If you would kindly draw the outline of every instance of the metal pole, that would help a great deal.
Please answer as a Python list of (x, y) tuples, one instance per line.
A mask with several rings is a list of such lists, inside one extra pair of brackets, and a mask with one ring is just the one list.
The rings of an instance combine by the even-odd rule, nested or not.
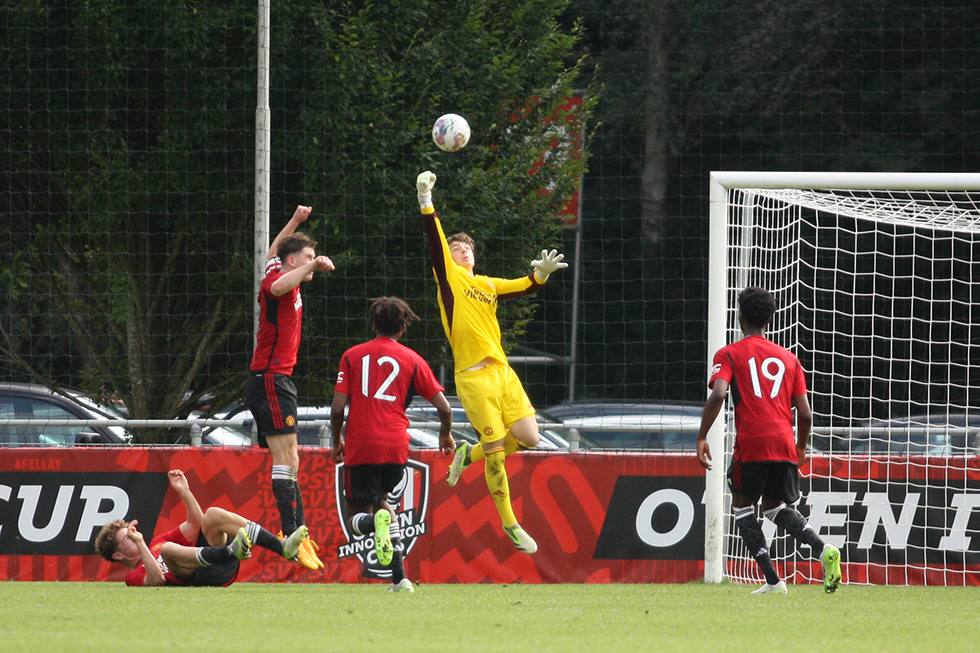
[[(714, 353), (725, 344), (727, 308), (727, 262), (728, 240), (727, 217), (727, 189), (712, 176), (710, 181), (709, 262), (708, 291), (707, 369), (710, 370)], [(706, 473), (704, 579), (707, 583), (720, 583), (724, 577), (724, 553), (723, 548), (725, 524), (724, 496), (725, 454), (725, 411), (722, 411), (708, 432), (707, 439), (713, 455), (713, 468)]]
[[(264, 273), (265, 263), (269, 245), (269, 207), (271, 152), (271, 112), (269, 103), (270, 9), (271, 0), (258, 0), (257, 50), (257, 97), (255, 121), (256, 128), (255, 141), (254, 225), (253, 297), (257, 297)], [(257, 336), (259, 321), (259, 307), (256, 302), (253, 307), (253, 343)]]
[(579, 215), (576, 227), (572, 296), (571, 321), (571, 329), (568, 360), (568, 401), (574, 401), (577, 376), (577, 366), (578, 338), (582, 265), (582, 220), (581, 213), (582, 197), (580, 189), (579, 206)]
[[(584, 196), (584, 174), (579, 177), (579, 191), (576, 209), (577, 211), (575, 227), (576, 231), (574, 259), (571, 318), (571, 328), (568, 358), (568, 386), (567, 401), (574, 401), (577, 376), (580, 303), (582, 267), (583, 214)], [(581, 142), (586, 143), (586, 125), (582, 124)], [(576, 91), (576, 95), (580, 96), (584, 99), (584, 91)]]

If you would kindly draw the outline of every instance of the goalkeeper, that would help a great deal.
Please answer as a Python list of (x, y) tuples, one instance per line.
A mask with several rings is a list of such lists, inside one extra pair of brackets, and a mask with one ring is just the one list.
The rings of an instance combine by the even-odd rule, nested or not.
[(475, 274), (474, 240), (463, 232), (446, 238), (432, 202), (432, 192), (437, 176), (428, 170), (417, 177), (418, 198), (435, 278), (442, 321), (454, 356), (457, 393), (471, 423), (480, 437), (480, 442), (472, 447), (463, 442), (457, 450), (450, 466), (447, 481), (453, 487), (465, 468), (473, 462), (484, 459), (486, 483), (499, 513), (504, 531), (518, 550), (530, 554), (537, 552), (537, 543), (519, 525), (512, 507), (505, 457), (519, 450), (530, 449), (537, 445), (540, 437), (533, 407), (515, 372), (508, 364), (501, 342), (501, 333), (496, 314), (498, 300), (514, 298), (536, 291), (552, 273), (568, 266), (556, 250), (542, 251), (540, 259), (532, 261), (533, 271), (524, 278), (504, 279)]

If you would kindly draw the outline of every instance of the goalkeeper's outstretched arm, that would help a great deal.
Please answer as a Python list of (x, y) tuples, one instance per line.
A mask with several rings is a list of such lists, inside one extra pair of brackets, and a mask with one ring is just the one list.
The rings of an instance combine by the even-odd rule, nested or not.
[(537, 282), (542, 284), (546, 282), (550, 275), (558, 270), (567, 268), (568, 264), (563, 261), (564, 255), (559, 253), (554, 249), (541, 251), (541, 258), (533, 260), (531, 264), (534, 269), (534, 275)]
[(430, 171), (426, 171), (419, 174), (417, 178), (417, 182), (418, 200), (421, 212), (424, 214), (429, 214), (434, 213), (434, 208), (432, 200), (432, 190), (436, 181), (436, 175)]

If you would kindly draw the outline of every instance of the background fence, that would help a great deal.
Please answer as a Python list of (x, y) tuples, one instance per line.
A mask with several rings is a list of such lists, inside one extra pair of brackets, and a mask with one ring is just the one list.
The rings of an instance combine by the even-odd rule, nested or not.
[[(545, 246), (561, 248), (577, 268), (556, 275), (535, 299), (501, 308), (511, 352), (537, 362), (516, 364), (538, 406), (584, 397), (702, 401), (706, 376), (707, 179), (709, 170), (857, 170), (957, 172), (979, 169), (978, 12), (966, 3), (766, 1), (465, 1), (408, 3), (276, 2), (270, 3), (270, 219), (273, 235), (300, 202), (315, 207), (307, 228), (339, 268), (304, 287), (305, 331), (297, 377), (304, 404), (327, 401), (340, 352), (367, 336), (366, 298), (387, 294), (403, 296), (424, 319), (405, 340), (439, 366), (449, 363), (415, 203), (414, 177), (426, 168), (440, 175), (434, 199), (448, 230), (471, 232), (478, 240), (478, 271), (503, 277), (526, 274), (530, 260)], [(252, 3), (107, 1), (81, 3), (9, 1), (0, 13), (0, 379), (74, 385), (143, 419), (182, 416), (203, 397), (217, 409), (237, 400), (251, 351), (258, 7)], [(455, 156), (437, 152), (427, 135), (433, 119), (449, 110), (467, 116), (475, 132), (469, 147)], [(573, 227), (555, 219), (583, 180)], [(569, 116), (561, 107), (578, 90), (586, 100)]]

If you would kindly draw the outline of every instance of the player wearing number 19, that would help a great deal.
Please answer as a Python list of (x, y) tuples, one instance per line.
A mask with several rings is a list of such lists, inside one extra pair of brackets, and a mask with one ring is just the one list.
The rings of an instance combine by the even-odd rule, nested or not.
[[(715, 354), (709, 382), (710, 394), (704, 406), (697, 442), (697, 456), (701, 465), (710, 471), (712, 458), (706, 436), (721, 409), (730, 388), (734, 407), (736, 435), (728, 476), (736, 525), (745, 547), (756, 561), (767, 582), (753, 594), (786, 593), (786, 584), (778, 575), (768, 553), (768, 546), (755, 507), (761, 497), (763, 515), (821, 557), (824, 575), (824, 590), (829, 593), (836, 591), (841, 580), (840, 553), (836, 547), (825, 543), (794, 506), (800, 499), (799, 468), (805, 461), (805, 451), (812, 424), (812, 412), (808, 401), (806, 381), (801, 363), (794, 354), (766, 338), (765, 331), (776, 310), (775, 298), (764, 288), (748, 287), (738, 297), (740, 327), (745, 337), (720, 349)], [(793, 412), (796, 408), (796, 433), (794, 437)]]
[[(349, 526), (356, 535), (375, 534), (375, 553), (381, 566), (391, 566), (393, 582), (389, 591), (414, 591), (411, 583), (405, 576), (399, 522), (386, 497), (403, 479), (409, 449), (408, 419), (404, 411), (417, 392), (436, 407), (440, 420), (439, 447), (444, 454), (452, 454), (456, 448), (451, 434), (452, 420), (451, 407), (427, 362), (416, 352), (398, 342), (410, 324), (419, 319), (405, 301), (392, 297), (372, 299), (368, 313), (378, 337), (347, 350), (341, 358), (331, 410), (332, 459), (335, 463), (344, 462), (343, 485)], [(346, 433), (343, 428), (348, 405)]]

